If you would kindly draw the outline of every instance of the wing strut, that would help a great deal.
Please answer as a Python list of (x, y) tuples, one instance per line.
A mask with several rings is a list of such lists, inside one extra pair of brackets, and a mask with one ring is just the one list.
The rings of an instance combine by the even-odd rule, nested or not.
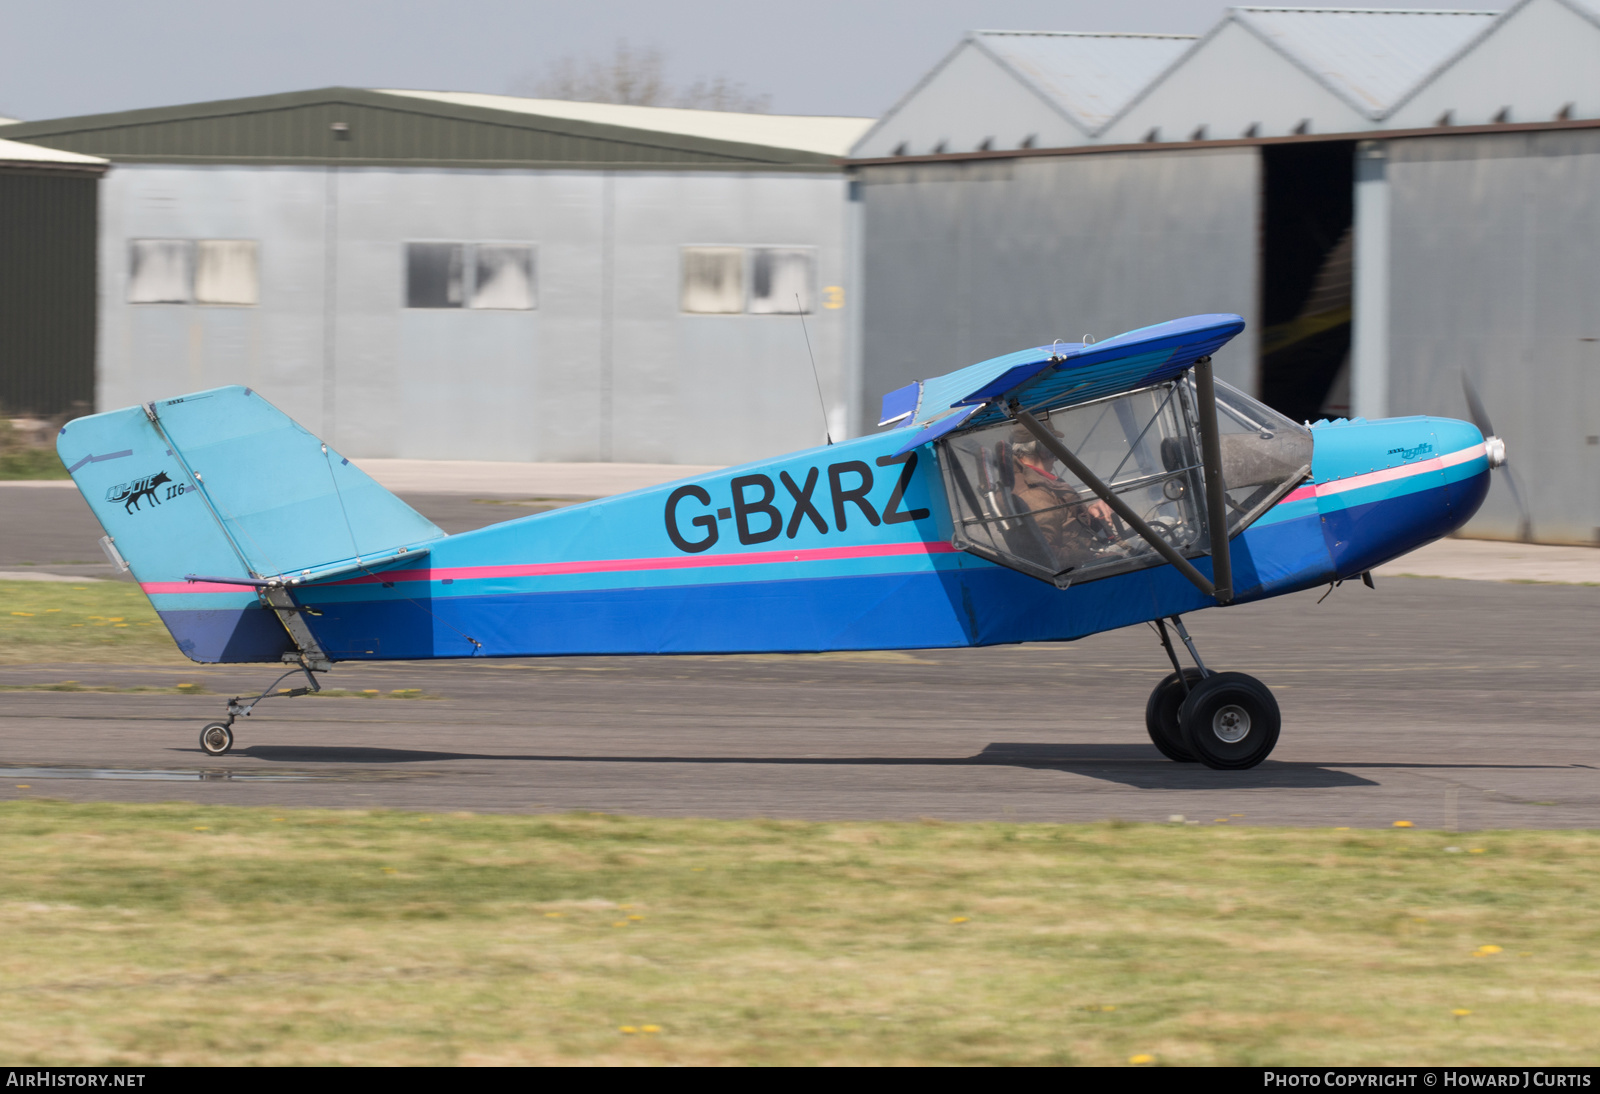
[(1221, 468), (1220, 437), (1217, 418), (1214, 379), (1211, 356), (1198, 357), (1193, 367), (1195, 379), (1197, 411), (1201, 436), (1202, 460), (1207, 508), (1207, 525), (1211, 550), (1215, 588), (1213, 593), (1219, 605), (1225, 605), (1234, 600), (1230, 550), (1225, 509), (1225, 483)]
[[(1013, 400), (1006, 408), (1009, 417), (1019, 422), (1048, 450), (1053, 454), (1160, 554), (1204, 594), (1208, 596), (1218, 596), (1218, 589), (1186, 559), (1144, 522), (1122, 498), (1113, 492), (1074, 454), (1030, 413)], [(1211, 426), (1215, 429), (1214, 406), (1213, 401)]]

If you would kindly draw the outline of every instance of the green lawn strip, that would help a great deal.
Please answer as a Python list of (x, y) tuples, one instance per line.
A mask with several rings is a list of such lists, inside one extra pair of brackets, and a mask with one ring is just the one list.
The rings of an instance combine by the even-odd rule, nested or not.
[(1237, 1064), (1578, 1064), (1600, 1051), (1599, 833), (1275, 830), (1176, 826), (745, 822), (597, 816), (476, 816), (13, 801), (1, 804), (0, 1039), (16, 1065), (266, 1063), (666, 1063), (687, 1064), (934, 1063)]
[(139, 586), (130, 582), (99, 581), (80, 584), (25, 581), (0, 581), (0, 664), (50, 663), (191, 664), (179, 651)]
[(33, 480), (56, 480), (70, 478), (69, 473), (52, 448), (8, 447), (0, 442), (0, 481)]

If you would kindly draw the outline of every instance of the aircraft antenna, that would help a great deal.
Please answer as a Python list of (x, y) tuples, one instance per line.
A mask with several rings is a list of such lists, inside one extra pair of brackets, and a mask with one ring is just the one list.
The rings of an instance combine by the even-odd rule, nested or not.
[(820, 381), (804, 318), (804, 313), (799, 294), (795, 293), (798, 313), (810, 360), (819, 401), (819, 406), (822, 411), (827, 445), (832, 446), (831, 433), (828, 423), (828, 418), (826, 406), (820, 387)]

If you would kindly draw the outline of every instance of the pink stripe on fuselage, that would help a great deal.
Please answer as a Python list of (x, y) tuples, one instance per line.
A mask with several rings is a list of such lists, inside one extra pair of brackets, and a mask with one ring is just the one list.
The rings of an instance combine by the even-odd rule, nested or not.
[(207, 593), (230, 592), (254, 592), (254, 586), (216, 583), (212, 582), (157, 582), (141, 583), (141, 589), (147, 594)]
[[(608, 560), (586, 560), (515, 565), (392, 570), (326, 583), (330, 586), (410, 581), (483, 579), (776, 564), (788, 562), (817, 562), (866, 558), (957, 553), (957, 548), (941, 541), (706, 555)], [(1480, 444), (1421, 462), (1298, 487), (1283, 498), (1279, 504), (1332, 495), (1436, 471), (1484, 456), (1486, 445)], [(241, 592), (251, 587), (210, 582), (153, 582), (140, 584), (146, 594), (172, 594)]]
[(1297, 488), (1284, 497), (1279, 504), (1332, 495), (1430, 472), (1437, 472), (1485, 455), (1485, 444), (1478, 444), (1458, 451), (1420, 462), (1357, 475), (1318, 484), (1307, 484)]
[[(656, 558), (574, 561), (512, 565), (390, 570), (329, 583), (322, 587), (403, 581), (460, 580), (754, 565), (794, 562), (819, 562), (851, 559), (956, 553), (956, 547), (941, 541), (725, 554)], [(236, 592), (247, 587), (211, 583), (161, 582), (141, 585), (146, 593)]]

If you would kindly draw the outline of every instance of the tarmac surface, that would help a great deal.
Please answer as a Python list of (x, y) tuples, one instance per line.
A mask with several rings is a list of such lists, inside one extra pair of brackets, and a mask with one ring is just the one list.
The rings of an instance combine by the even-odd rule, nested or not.
[[(1142, 720), (1146, 694), (1169, 668), (1152, 632), (1139, 627), (1069, 643), (959, 650), (744, 657), (591, 658), (338, 665), (323, 686), (384, 696), (271, 699), (238, 725), (236, 751), (214, 759), (198, 750), (199, 726), (221, 714), (227, 696), (261, 690), (273, 677), (269, 666), (0, 666), (0, 796), (460, 811), (583, 811), (736, 817), (1168, 821), (1176, 815), (1195, 823), (1387, 826), (1402, 820), (1427, 828), (1600, 827), (1600, 681), (1592, 666), (1600, 641), (1600, 586), (1517, 583), (1515, 568), (1508, 581), (1379, 577), (1375, 591), (1347, 582), (1318, 605), (1319, 591), (1187, 617), (1208, 666), (1254, 673), (1274, 689), (1283, 711), (1284, 733), (1273, 758), (1250, 772), (1216, 772), (1164, 760), (1147, 741)], [(107, 576), (110, 568), (91, 557), (99, 531), (74, 490), (0, 486), (0, 570)], [(441, 492), (405, 496), (449, 532), (562, 502)], [(207, 694), (37, 689), (70, 686), (131, 688), (200, 684)], [(1588, 574), (1586, 548), (1517, 549), (1579, 552), (1569, 564)], [(1387, 569), (1417, 570), (1416, 554)], [(427, 698), (388, 697), (418, 687)]]

